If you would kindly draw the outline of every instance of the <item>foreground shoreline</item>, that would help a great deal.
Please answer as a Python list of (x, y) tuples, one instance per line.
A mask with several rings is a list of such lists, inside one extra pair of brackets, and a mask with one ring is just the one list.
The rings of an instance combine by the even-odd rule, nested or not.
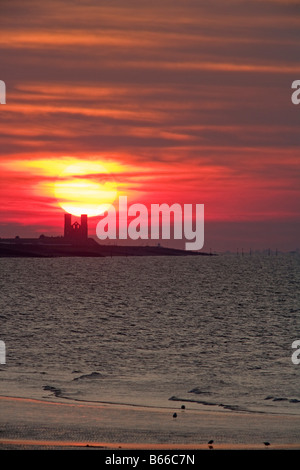
[(54, 441), (25, 440), (0, 439), (0, 450), (87, 450), (122, 451), (132, 450), (141, 451), (165, 451), (163, 450), (173, 451), (226, 450), (251, 450), (255, 451), (262, 450), (300, 450), (300, 443), (280, 444), (274, 444), (267, 447), (262, 444), (238, 444), (226, 443), (209, 445), (205, 444), (148, 444), (134, 443), (92, 442)]
[(63, 237), (47, 237), (43, 236), (42, 238), (30, 239), (17, 238), (15, 239), (0, 239), (0, 258), (49, 258), (72, 257), (90, 257), (94, 258), (111, 257), (124, 257), (139, 256), (145, 257), (176, 256), (216, 256), (216, 254), (199, 251), (193, 251), (184, 249), (167, 247), (159, 245), (107, 245), (98, 243), (92, 238), (79, 242), (68, 240)]
[[(44, 450), (48, 449), (59, 450), (104, 450), (108, 451), (151, 450), (267, 450), (300, 450), (300, 416), (259, 414), (239, 412), (210, 411), (190, 409), (180, 410), (180, 406), (167, 408), (160, 408), (87, 402), (69, 402), (17, 397), (0, 396), (0, 450)], [(172, 413), (177, 410), (176, 420)], [(213, 440), (213, 445), (208, 445), (209, 440)], [(267, 440), (271, 445), (264, 445)]]

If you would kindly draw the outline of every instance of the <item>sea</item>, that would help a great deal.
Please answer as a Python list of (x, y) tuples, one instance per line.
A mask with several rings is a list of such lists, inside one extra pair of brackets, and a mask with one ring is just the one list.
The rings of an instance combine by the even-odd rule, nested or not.
[(300, 415), (300, 365), (292, 362), (293, 342), (300, 339), (300, 256), (297, 252), (272, 254), (221, 254), (217, 256), (69, 258), (1, 258), (0, 263), (0, 339), (5, 345), (5, 364), (0, 365), (0, 395), (48, 400), (126, 404), (153, 407), (170, 407), (175, 403), (199, 410)]

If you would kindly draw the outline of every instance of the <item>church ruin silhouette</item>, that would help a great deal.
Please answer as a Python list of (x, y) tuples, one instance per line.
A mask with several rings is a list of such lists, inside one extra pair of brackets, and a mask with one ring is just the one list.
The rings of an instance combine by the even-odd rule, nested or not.
[(81, 223), (80, 225), (77, 221), (72, 224), (72, 215), (67, 213), (66, 212), (64, 219), (64, 237), (66, 240), (79, 241), (87, 241), (88, 237), (88, 219), (86, 214), (81, 215)]

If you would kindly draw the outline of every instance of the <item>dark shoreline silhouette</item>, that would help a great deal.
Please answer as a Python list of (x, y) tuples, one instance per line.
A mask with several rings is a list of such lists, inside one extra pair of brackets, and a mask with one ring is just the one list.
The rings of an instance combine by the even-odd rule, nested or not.
[(41, 258), (62, 257), (99, 257), (122, 256), (207, 256), (211, 256), (211, 253), (184, 250), (159, 246), (138, 246), (104, 245), (97, 243), (94, 239), (89, 238), (83, 242), (73, 241), (67, 240), (63, 237), (50, 237), (42, 236), (39, 238), (28, 238), (0, 239), (0, 258), (15, 257), (37, 257)]

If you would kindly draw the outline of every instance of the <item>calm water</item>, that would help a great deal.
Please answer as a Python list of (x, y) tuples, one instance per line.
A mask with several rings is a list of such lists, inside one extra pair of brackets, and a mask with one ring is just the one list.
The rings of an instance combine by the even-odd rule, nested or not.
[(38, 259), (0, 259), (0, 339), (6, 343), (6, 365), (0, 366), (0, 394), (5, 395), (44, 398), (89, 400), (161, 406), (174, 406), (170, 398), (189, 401), (188, 406), (199, 409), (238, 410), (300, 414), (299, 365), (294, 365), (291, 360), (293, 340), (300, 339), (299, 317), (300, 309), (300, 256), (295, 254), (281, 255), (275, 256), (256, 255), (207, 257), (122, 258), (84, 259), (80, 258)]

